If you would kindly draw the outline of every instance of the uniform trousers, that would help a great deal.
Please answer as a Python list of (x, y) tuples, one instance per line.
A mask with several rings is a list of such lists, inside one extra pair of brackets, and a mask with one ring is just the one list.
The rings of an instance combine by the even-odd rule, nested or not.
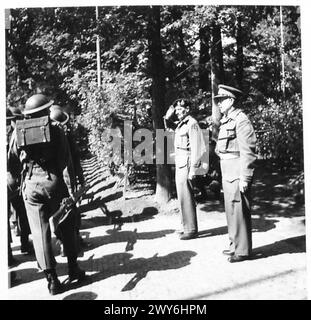
[(188, 165), (183, 166), (185, 167), (179, 168), (176, 165), (175, 176), (177, 195), (177, 197), (180, 205), (182, 222), (184, 233), (194, 233), (198, 231), (197, 219), (196, 210), (196, 206), (193, 192), (191, 184), (188, 178), (189, 169)]
[(10, 201), (13, 208), (16, 214), (18, 226), (20, 230), (21, 243), (24, 245), (28, 243), (28, 237), (31, 232), (27, 217), (24, 201), (21, 195), (18, 194), (13, 198)]
[(251, 220), (250, 205), (250, 190), (244, 193), (241, 193), (239, 187), (239, 179), (235, 179), (234, 181), (228, 181), (223, 179), (222, 183), (223, 183), (224, 198), (226, 215), (228, 227), (228, 232), (230, 243), (230, 251), (235, 253), (237, 255), (246, 256), (251, 254), (252, 248)]
[[(52, 173), (48, 173), (40, 167), (33, 167), (31, 176), (25, 178), (23, 189), (23, 195), (29, 223), (32, 235), (35, 253), (38, 264), (42, 270), (53, 269), (56, 267), (56, 262), (52, 246), (50, 225), (49, 224), (49, 219), (59, 208), (61, 201), (64, 197), (66, 188), (63, 179)], [(70, 259), (77, 259), (77, 235), (75, 229), (75, 218), (73, 215), (61, 224), (61, 231), (65, 254)]]

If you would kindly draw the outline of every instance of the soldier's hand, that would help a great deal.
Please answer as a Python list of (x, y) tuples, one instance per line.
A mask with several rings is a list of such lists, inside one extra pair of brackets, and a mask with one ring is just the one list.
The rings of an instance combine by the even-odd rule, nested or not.
[(174, 113), (175, 111), (175, 109), (172, 104), (168, 109), (164, 117), (167, 121)]
[(247, 190), (249, 185), (248, 182), (241, 180), (240, 179), (239, 184), (240, 192), (243, 193), (245, 193)]
[(193, 180), (195, 176), (195, 173), (191, 171), (188, 173), (188, 178), (189, 180)]

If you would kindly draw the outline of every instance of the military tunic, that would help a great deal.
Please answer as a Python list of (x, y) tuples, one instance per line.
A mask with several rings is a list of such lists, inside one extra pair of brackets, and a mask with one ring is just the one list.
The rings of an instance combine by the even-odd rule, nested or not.
[(176, 187), (181, 213), (182, 222), (184, 233), (194, 233), (198, 231), (196, 208), (191, 182), (188, 178), (189, 171), (190, 172), (197, 174), (201, 167), (202, 156), (207, 153), (206, 146), (204, 140), (203, 134), (196, 120), (189, 115), (180, 121), (175, 130), (175, 163), (176, 167), (175, 172)]
[[(8, 156), (8, 169), (12, 175), (18, 174), (14, 169), (14, 164), (18, 160), (23, 160), (24, 155), (28, 160), (24, 160), (28, 167), (27, 173), (22, 184), (22, 191), (33, 240), (36, 258), (39, 266), (42, 270), (55, 269), (56, 263), (52, 247), (49, 219), (53, 213), (57, 211), (65, 194), (73, 194), (73, 184), (72, 165), (69, 147), (66, 137), (62, 129), (51, 125), (51, 134), (52, 140), (44, 151), (39, 147), (35, 146), (29, 153), (17, 148), (16, 139), (16, 131), (13, 132), (10, 149)], [(76, 234), (74, 227), (74, 222), (70, 218), (63, 224), (61, 230), (65, 252), (68, 258), (76, 260), (78, 252)], [(29, 161), (33, 163), (29, 166)]]
[[(226, 215), (228, 226), (228, 231), (230, 243), (230, 251), (237, 255), (246, 256), (251, 254), (252, 246), (251, 224), (250, 201), (250, 186), (252, 181), (254, 169), (254, 165), (256, 158), (255, 150), (256, 138), (252, 124), (244, 113), (239, 109), (235, 109), (221, 119), (220, 129), (216, 148), (216, 152), (220, 158)], [(240, 191), (239, 184), (240, 180), (248, 182), (249, 186), (246, 192), (242, 193)]]

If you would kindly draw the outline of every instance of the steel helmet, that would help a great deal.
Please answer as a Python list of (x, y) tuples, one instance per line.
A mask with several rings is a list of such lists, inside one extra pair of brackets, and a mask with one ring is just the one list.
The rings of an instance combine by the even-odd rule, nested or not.
[(24, 112), (23, 110), (23, 114), (26, 115), (36, 113), (49, 107), (53, 104), (54, 101), (53, 100), (49, 100), (48, 97), (42, 94), (36, 94), (32, 96), (26, 101)]
[(67, 123), (69, 119), (69, 115), (64, 111), (62, 109), (59, 105), (52, 105), (50, 108), (50, 118), (51, 120), (61, 124), (63, 125)]

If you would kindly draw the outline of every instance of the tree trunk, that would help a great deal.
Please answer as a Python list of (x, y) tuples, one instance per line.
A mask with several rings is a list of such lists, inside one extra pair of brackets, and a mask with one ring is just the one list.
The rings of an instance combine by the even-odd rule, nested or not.
[(238, 87), (242, 89), (243, 71), (243, 39), (241, 23), (241, 18), (240, 14), (237, 18), (236, 40), (237, 48), (237, 60), (236, 75), (236, 79), (238, 86)]
[[(212, 27), (212, 44), (210, 52), (211, 60), (211, 79), (212, 97), (214, 97), (217, 93), (218, 84), (225, 82), (224, 70), (223, 61), (223, 54), (221, 36), (221, 30), (218, 24), (214, 23)], [(218, 131), (220, 124), (221, 114), (218, 106), (212, 98), (212, 116), (214, 125), (213, 128), (213, 139), (217, 139), (218, 135)]]
[[(152, 114), (154, 129), (164, 129), (163, 117), (165, 112), (165, 88), (164, 65), (161, 46), (160, 29), (160, 6), (152, 6), (150, 10), (149, 23), (149, 49), (151, 69), (152, 79)], [(166, 164), (156, 164), (156, 182), (156, 201), (160, 203), (165, 203), (169, 201), (171, 197), (171, 172), (170, 167)], [(159, 152), (164, 152), (164, 150), (156, 150)]]
[(199, 68), (199, 89), (203, 89), (201, 90), (204, 91), (208, 92), (210, 89), (210, 70), (209, 72), (210, 66), (210, 48), (209, 44), (210, 38), (210, 30), (208, 26), (201, 28), (199, 32), (200, 44)]

